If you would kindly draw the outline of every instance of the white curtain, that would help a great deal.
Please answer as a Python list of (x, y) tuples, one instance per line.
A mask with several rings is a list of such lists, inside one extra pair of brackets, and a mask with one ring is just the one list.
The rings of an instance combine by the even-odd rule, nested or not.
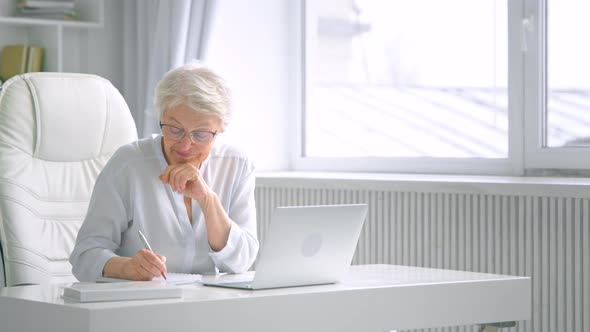
[(123, 93), (134, 117), (138, 130), (138, 137), (145, 137), (159, 131), (158, 122), (153, 109), (153, 97), (157, 83), (166, 71), (188, 62), (196, 60), (204, 60), (212, 20), (214, 14), (215, 0), (126, 0), (124, 6), (124, 89)]

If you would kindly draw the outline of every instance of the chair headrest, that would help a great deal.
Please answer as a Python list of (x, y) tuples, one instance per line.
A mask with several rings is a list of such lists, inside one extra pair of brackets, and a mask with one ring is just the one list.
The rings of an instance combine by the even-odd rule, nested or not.
[(121, 140), (130, 141), (134, 138), (128, 129), (130, 125), (135, 126), (126, 102), (117, 89), (107, 80), (95, 75), (68, 73), (30, 73), (14, 77), (6, 82), (0, 95), (0, 141), (18, 148), (36, 158), (51, 161), (77, 161), (91, 159), (106, 153), (111, 153), (121, 145)]

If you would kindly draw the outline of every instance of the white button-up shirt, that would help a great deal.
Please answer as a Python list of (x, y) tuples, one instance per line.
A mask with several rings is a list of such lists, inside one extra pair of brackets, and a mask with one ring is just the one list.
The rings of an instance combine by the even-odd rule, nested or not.
[(229, 145), (215, 144), (208, 157), (201, 165), (200, 172), (211, 190), (215, 192), (231, 221), (231, 227), (227, 244), (222, 250), (215, 252), (209, 246), (205, 221), (199, 205), (193, 199), (192, 208), (192, 225), (189, 220), (183, 195), (172, 191), (170, 186), (162, 183), (158, 178), (168, 165), (163, 154), (160, 135), (123, 146), (114, 154), (97, 178), (85, 220), (78, 234), (75, 247), (70, 258), (74, 274), (80, 281), (93, 281), (102, 274), (105, 263), (115, 255), (130, 257), (144, 247), (138, 234), (139, 229), (145, 235), (153, 250), (167, 258), (166, 264), (168, 272), (210, 274), (221, 272), (237, 273), (248, 269), (256, 257), (259, 246), (256, 234), (256, 215), (254, 193), (255, 184), (254, 167), (247, 157)]

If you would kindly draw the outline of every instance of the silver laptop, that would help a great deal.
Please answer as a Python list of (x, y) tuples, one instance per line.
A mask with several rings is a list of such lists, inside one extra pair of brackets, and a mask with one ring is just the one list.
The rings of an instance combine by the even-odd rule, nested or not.
[(243, 281), (223, 281), (223, 278), (211, 281), (202, 281), (204, 285), (248, 289), (262, 289), (335, 283), (340, 281), (350, 266), (367, 212), (367, 204), (353, 204), (347, 205), (304, 206), (294, 207), (279, 207), (275, 209), (269, 228), (257, 260), (256, 271), (252, 280)]

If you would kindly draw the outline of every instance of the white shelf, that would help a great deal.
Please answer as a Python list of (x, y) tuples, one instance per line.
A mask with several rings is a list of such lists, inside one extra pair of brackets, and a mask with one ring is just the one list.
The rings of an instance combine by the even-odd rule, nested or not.
[(7, 24), (25, 26), (59, 26), (75, 28), (101, 28), (104, 24), (101, 22), (77, 21), (52, 20), (50, 19), (41, 19), (25, 17), (5, 16), (0, 16), (0, 24)]
[[(47, 19), (21, 16), (17, 15), (16, 0), (0, 0), (0, 30), (4, 33), (0, 34), (0, 51), (4, 45), (16, 44), (37, 45), (44, 48), (44, 56), (43, 71), (81, 71), (76, 61), (71, 61), (82, 44), (87, 43), (87, 29), (104, 28), (104, 0), (76, 0), (76, 8), (77, 16), (75, 20), (67, 20)], [(64, 55), (69, 56), (66, 61)]]

